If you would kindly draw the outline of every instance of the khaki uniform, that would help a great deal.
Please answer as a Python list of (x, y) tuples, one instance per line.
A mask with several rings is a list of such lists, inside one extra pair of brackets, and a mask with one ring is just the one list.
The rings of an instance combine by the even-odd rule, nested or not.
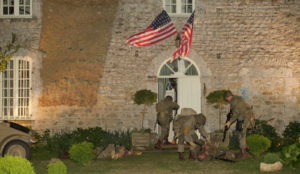
[(172, 120), (172, 111), (175, 110), (179, 109), (179, 105), (171, 100), (166, 98), (160, 102), (156, 104), (157, 118), (157, 122), (161, 127), (161, 134), (159, 138), (160, 142), (161, 141), (168, 136), (169, 131), (170, 123)]
[(200, 114), (187, 115), (181, 116), (183, 115), (179, 115), (177, 119), (174, 122), (174, 131), (175, 135), (178, 139), (178, 152), (184, 152), (184, 142), (186, 142), (190, 144), (190, 151), (195, 152), (200, 145), (204, 144), (203, 141), (200, 141), (196, 133), (195, 134), (195, 130), (199, 130), (200, 134), (204, 137), (207, 138), (208, 136), (207, 132), (204, 130), (204, 126), (206, 122), (206, 119), (204, 115), (200, 113)]
[(231, 124), (236, 121), (237, 121), (237, 130), (239, 133), (239, 140), (240, 148), (243, 149), (247, 148), (246, 139), (246, 133), (248, 128), (252, 128), (253, 127), (255, 123), (255, 119), (254, 114), (251, 107), (239, 96), (233, 96), (232, 100), (228, 103), (230, 103), (230, 109), (232, 113), (232, 116), (230, 120), (229, 119), (230, 124)]

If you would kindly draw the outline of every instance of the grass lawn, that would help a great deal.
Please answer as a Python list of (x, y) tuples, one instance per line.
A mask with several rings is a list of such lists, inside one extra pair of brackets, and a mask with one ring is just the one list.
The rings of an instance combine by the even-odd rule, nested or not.
[[(176, 151), (162, 151), (160, 152), (145, 152), (140, 156), (136, 156), (128, 157), (116, 160), (107, 159), (103, 160), (95, 160), (90, 164), (86, 166), (80, 166), (72, 161), (70, 160), (62, 160), (67, 165), (69, 174), (175, 174), (173, 173), (180, 174), (253, 174), (260, 173), (259, 168), (259, 164), (260, 160), (251, 158), (245, 160), (241, 160), (235, 163), (231, 163), (222, 161), (205, 161), (203, 162), (186, 160), (184, 161), (179, 161)], [(39, 150), (33, 152), (32, 162), (34, 167), (37, 174), (47, 174), (47, 170), (46, 167), (50, 160), (54, 155), (47, 152)], [(275, 172), (274, 174), (295, 174), (300, 173), (300, 166), (297, 166), (297, 168), (287, 167), (283, 170), (279, 172)], [(187, 158), (188, 154), (186, 152), (185, 157)]]

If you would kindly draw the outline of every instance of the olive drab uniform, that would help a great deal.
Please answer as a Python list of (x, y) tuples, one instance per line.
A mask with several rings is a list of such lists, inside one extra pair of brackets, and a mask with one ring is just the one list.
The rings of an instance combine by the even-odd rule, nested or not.
[(206, 122), (206, 118), (202, 113), (198, 114), (186, 115), (182, 113), (181, 114), (177, 116), (179, 117), (174, 121), (174, 132), (177, 139), (178, 137), (178, 144), (179, 160), (183, 160), (184, 145), (184, 141), (191, 145), (190, 146), (190, 159), (196, 159), (197, 157), (197, 149), (204, 144), (204, 142), (200, 140), (195, 132), (195, 130), (199, 130), (200, 134), (206, 139), (208, 137), (208, 133), (204, 130), (204, 126)]
[(172, 101), (172, 97), (168, 96), (167, 97), (158, 103), (156, 104), (157, 118), (157, 122), (161, 127), (161, 134), (159, 138), (160, 144), (163, 140), (163, 139), (167, 140), (169, 131), (170, 123), (171, 122), (173, 118), (172, 117), (173, 110), (177, 110), (179, 109), (179, 105), (176, 103)]
[(247, 148), (246, 139), (246, 135), (247, 129), (251, 128), (253, 127), (255, 123), (255, 119), (253, 111), (251, 107), (239, 96), (234, 96), (233, 94), (231, 102), (230, 100), (229, 102), (230, 104), (230, 108), (232, 115), (230, 121), (229, 119), (229, 124), (231, 124), (236, 121), (236, 129), (239, 133), (239, 144), (241, 149), (243, 149)]

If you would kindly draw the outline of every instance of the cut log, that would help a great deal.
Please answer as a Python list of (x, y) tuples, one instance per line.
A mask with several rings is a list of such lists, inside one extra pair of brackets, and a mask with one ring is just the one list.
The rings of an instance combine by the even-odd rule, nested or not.
[(281, 170), (283, 166), (281, 162), (277, 161), (279, 162), (272, 163), (274, 164), (260, 163), (260, 171), (263, 172), (272, 172)]

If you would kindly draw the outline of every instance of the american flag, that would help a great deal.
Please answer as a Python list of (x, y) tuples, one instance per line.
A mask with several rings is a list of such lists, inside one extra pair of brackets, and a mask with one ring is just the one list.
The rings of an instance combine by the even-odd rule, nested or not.
[(181, 32), (180, 31), (181, 37), (179, 48), (176, 49), (172, 56), (171, 62), (172, 61), (179, 57), (185, 57), (189, 55), (192, 44), (192, 38), (193, 28), (194, 16), (195, 10), (191, 15), (187, 21), (187, 22), (184, 26)]
[(151, 24), (150, 26), (145, 29), (145, 31), (135, 34), (127, 38), (126, 39), (127, 43), (128, 43), (135, 46), (147, 46), (164, 40), (176, 34), (178, 34), (177, 33), (176, 29), (169, 16), (165, 10), (163, 10), (155, 19)]

